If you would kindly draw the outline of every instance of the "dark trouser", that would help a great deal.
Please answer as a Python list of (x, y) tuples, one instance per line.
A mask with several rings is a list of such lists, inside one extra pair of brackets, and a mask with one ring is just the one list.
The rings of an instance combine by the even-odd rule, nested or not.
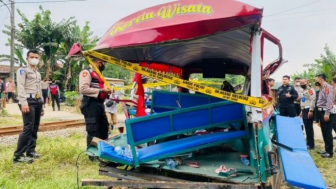
[(312, 148), (316, 147), (315, 146), (314, 141), (314, 135), (313, 122), (314, 120), (312, 116), (312, 118), (308, 118), (309, 108), (302, 110), (302, 116), (305, 129), (306, 133), (306, 137), (307, 145), (308, 146)]
[[(335, 133), (336, 134), (336, 114), (331, 114), (332, 122), (332, 126)], [(335, 135), (335, 136), (336, 136), (336, 135)]]
[(289, 107), (283, 108), (285, 107), (281, 107), (279, 108), (280, 114), (281, 116), (294, 117), (296, 117), (296, 112), (295, 107)]
[(46, 102), (47, 97), (48, 99), (48, 89), (42, 89), (42, 93), (44, 101), (44, 105)]
[[(41, 100), (33, 99), (27, 99), (29, 107), (29, 113), (24, 114), (23, 112), (22, 114), (24, 126), (23, 124), (23, 130), (20, 135), (18, 141), (17, 148), (14, 153), (14, 156), (17, 157), (23, 156), (25, 152), (28, 154), (35, 152), (37, 137), (37, 132), (39, 127), (41, 115), (42, 107), (42, 102)], [(21, 109), (21, 105), (19, 105), (20, 110)]]
[(299, 104), (295, 104), (296, 117), (297, 116), (299, 116), (301, 112), (301, 105)]
[(324, 121), (324, 119), (325, 111), (318, 111), (318, 113), (321, 125), (321, 129), (323, 138), (325, 145), (325, 151), (330, 154), (333, 155), (333, 146), (332, 129), (332, 121), (335, 115), (330, 115), (330, 120), (327, 122)]
[(316, 107), (315, 106), (314, 113), (314, 120), (315, 122), (319, 122), (318, 108)]
[(13, 99), (14, 97), (14, 93), (12, 92), (8, 92), (7, 95), (7, 100)]
[(56, 95), (52, 95), (52, 106), (54, 110), (55, 106), (55, 100), (56, 102), (58, 109), (60, 109), (60, 104), (59, 95), (58, 94)]
[(103, 102), (95, 99), (93, 98), (84, 97), (82, 101), (81, 107), (81, 111), (84, 116), (86, 125), (87, 137), (87, 147), (89, 147), (93, 137), (96, 137), (104, 140), (108, 138), (108, 128), (109, 126), (105, 111), (105, 108)]

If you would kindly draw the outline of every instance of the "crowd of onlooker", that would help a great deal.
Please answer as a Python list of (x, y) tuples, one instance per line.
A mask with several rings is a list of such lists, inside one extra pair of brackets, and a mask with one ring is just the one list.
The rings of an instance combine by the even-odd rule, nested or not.
[(4, 82), (1, 78), (0, 81), (0, 110), (2, 107), (2, 100), (5, 99), (6, 103), (10, 103), (14, 102), (15, 98), (15, 94), (16, 86), (14, 82), (11, 78), (7, 78)]
[[(282, 85), (277, 89), (277, 93), (272, 95), (277, 98), (277, 102), (275, 102), (274, 106), (278, 111), (281, 116), (296, 117), (302, 118), (304, 130), (306, 134), (307, 148), (311, 150), (315, 148), (313, 123), (317, 123), (321, 128), (323, 139), (325, 146), (325, 150), (318, 153), (325, 158), (331, 158), (333, 155), (333, 141), (336, 137), (332, 137), (332, 130), (336, 131), (336, 77), (329, 84), (326, 80), (325, 74), (320, 74), (315, 77), (315, 83), (310, 83), (308, 79), (298, 77), (294, 79), (294, 85), (290, 85), (290, 77), (286, 75), (282, 77)], [(274, 86), (274, 79), (266, 78), (263, 83), (264, 84), (263, 89), (263, 94), (267, 94), (271, 95), (271, 91), (270, 88)]]

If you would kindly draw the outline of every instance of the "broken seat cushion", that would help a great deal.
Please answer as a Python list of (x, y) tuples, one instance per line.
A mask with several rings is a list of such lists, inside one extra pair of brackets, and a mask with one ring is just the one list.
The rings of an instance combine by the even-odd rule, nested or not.
[[(234, 131), (230, 132), (221, 132), (213, 133), (202, 135), (193, 136), (177, 140), (157, 144), (147, 147), (142, 148), (137, 150), (138, 154), (138, 160), (141, 162), (145, 162), (152, 159), (158, 159), (162, 157), (168, 157), (168, 156), (186, 152), (195, 151), (198, 147), (201, 149), (203, 145), (211, 145), (211, 143), (217, 143), (224, 142), (231, 139), (241, 138), (247, 135), (246, 131)], [(99, 156), (105, 159), (118, 162), (128, 162), (127, 164), (131, 165), (133, 161), (132, 161), (122, 156), (120, 156), (114, 151), (114, 147), (104, 141), (100, 141), (98, 144)]]

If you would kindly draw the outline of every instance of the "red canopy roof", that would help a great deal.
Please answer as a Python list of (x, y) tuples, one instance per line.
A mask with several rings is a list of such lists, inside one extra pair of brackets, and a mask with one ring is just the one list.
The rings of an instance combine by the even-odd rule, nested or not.
[[(204, 71), (205, 65), (222, 64), (226, 64), (226, 73), (239, 74), (244, 74), (250, 65), (251, 61), (251, 41), (252, 31), (256, 28), (260, 28), (262, 16), (262, 10), (241, 2), (233, 0), (179, 0), (145, 9), (130, 15), (122, 19), (113, 25), (103, 37), (94, 49), (114, 57), (128, 61), (137, 63), (142, 62), (166, 64), (176, 67), (192, 69), (199, 69)], [(279, 58), (272, 65), (270, 71), (272, 73), (278, 68), (282, 61), (282, 51), (280, 41), (264, 30), (262, 41), (265, 37), (272, 42), (279, 46)]]
[(147, 45), (167, 42), (172, 41), (187, 40), (213, 34), (219, 32), (235, 29), (260, 22), (262, 15), (261, 10), (246, 4), (232, 0), (181, 0), (160, 5), (145, 9), (130, 15), (122, 19), (112, 26), (99, 42), (95, 49), (117, 48), (131, 46)]

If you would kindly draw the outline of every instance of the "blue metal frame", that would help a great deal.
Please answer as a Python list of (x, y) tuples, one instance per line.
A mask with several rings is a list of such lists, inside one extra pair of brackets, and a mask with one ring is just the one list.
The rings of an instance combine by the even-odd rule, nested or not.
[[(158, 114), (155, 114), (147, 116), (130, 119), (125, 121), (126, 125), (127, 134), (128, 142), (130, 146), (132, 153), (133, 157), (134, 165), (137, 166), (142, 163), (154, 160), (158, 158), (158, 157), (148, 159), (139, 161), (137, 157), (136, 149), (136, 145), (142, 144), (159, 139), (175, 135), (186, 133), (200, 129), (212, 128), (213, 127), (224, 126), (224, 127), (231, 123), (238, 122), (242, 123), (247, 131), (247, 123), (246, 115), (245, 106), (241, 105), (242, 110), (241, 112), (242, 114), (241, 119), (227, 121), (214, 124), (211, 123), (211, 116), (212, 118), (211, 110), (214, 108), (228, 105), (237, 104), (232, 102), (228, 101), (221, 102), (209, 104), (188, 108), (171, 111)], [(171, 131), (169, 133), (165, 133), (157, 136), (148, 138), (135, 142), (133, 137), (134, 135), (132, 127), (132, 124), (142, 122), (159, 118), (163, 118), (164, 117), (169, 117), (170, 123), (170, 127)], [(194, 111), (202, 110), (203, 109), (207, 109), (209, 113), (209, 124), (191, 128), (175, 131), (173, 127), (173, 116)], [(223, 143), (227, 140), (223, 140), (217, 142), (198, 146), (196, 147), (190, 148), (176, 152), (169, 153), (168, 155), (173, 155), (179, 154), (192, 151), (199, 149)], [(251, 134), (248, 132), (246, 138)], [(166, 157), (167, 155), (166, 153), (165, 155), (159, 157)], [(241, 136), (237, 138), (242, 138)], [(144, 126), (144, 130), (146, 129)], [(231, 140), (236, 138), (232, 138)]]

